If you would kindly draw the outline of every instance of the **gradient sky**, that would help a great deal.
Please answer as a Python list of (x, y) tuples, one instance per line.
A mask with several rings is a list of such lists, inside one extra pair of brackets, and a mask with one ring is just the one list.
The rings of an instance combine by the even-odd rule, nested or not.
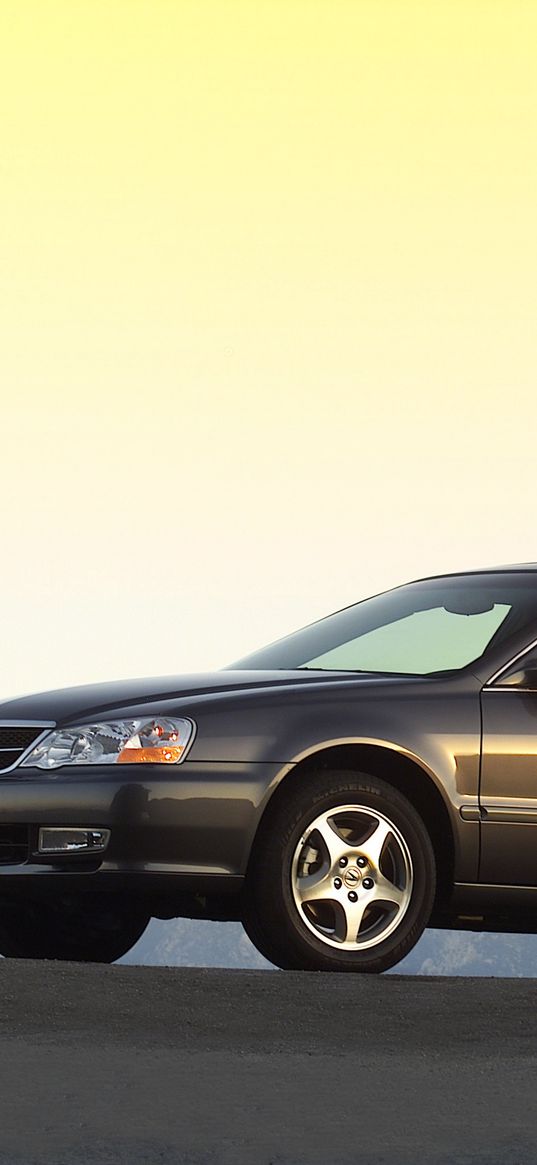
[(344, 604), (417, 575), (537, 557), (537, 329), (537, 3), (524, 0), (1, 0), (0, 15), (0, 328), (2, 568), (2, 643), (0, 692), (7, 694), (104, 677), (166, 673), (216, 666)]

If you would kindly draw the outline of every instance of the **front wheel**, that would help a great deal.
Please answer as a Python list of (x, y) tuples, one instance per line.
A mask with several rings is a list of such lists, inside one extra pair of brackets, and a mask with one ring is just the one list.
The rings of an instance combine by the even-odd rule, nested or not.
[(247, 879), (243, 922), (252, 941), (269, 960), (283, 968), (364, 972), (382, 972), (397, 963), (412, 949), (426, 927), (434, 902), (436, 876), (433, 850), (424, 822), (408, 800), (392, 787), (376, 777), (345, 772), (325, 772), (308, 776), (281, 795), (265, 820), (255, 844)]
[(86, 962), (112, 963), (128, 952), (145, 931), (150, 917), (146, 909), (125, 896), (112, 893), (100, 893), (84, 892), (77, 896), (58, 895), (57, 899), (44, 901), (13, 900), (0, 902), (0, 954), (15, 958), (68, 960)]

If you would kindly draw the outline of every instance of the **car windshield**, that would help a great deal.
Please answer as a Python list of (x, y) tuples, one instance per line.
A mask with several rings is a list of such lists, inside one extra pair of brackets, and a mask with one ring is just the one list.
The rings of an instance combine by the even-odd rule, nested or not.
[(366, 600), (327, 617), (231, 665), (235, 669), (303, 669), (391, 674), (424, 675), (462, 670), (481, 658), (491, 645), (499, 645), (537, 619), (537, 586), (532, 575), (490, 575), (452, 577), (409, 584)]

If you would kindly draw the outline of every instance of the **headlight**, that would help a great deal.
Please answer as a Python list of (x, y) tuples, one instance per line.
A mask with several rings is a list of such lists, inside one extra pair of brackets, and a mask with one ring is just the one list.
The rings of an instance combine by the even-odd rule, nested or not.
[(65, 765), (99, 765), (141, 763), (175, 764), (181, 761), (193, 739), (195, 730), (194, 724), (190, 720), (158, 717), (94, 723), (54, 730), (34, 748), (22, 763), (22, 767), (38, 767), (44, 769), (52, 769)]

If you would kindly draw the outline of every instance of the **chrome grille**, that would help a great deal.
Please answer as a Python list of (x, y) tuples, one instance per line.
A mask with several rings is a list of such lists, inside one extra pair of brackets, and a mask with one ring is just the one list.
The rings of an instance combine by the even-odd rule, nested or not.
[(0, 725), (0, 750), (11, 749), (23, 750), (31, 744), (44, 729), (40, 726), (4, 726)]
[(46, 726), (42, 725), (0, 725), (0, 773), (12, 767), (29, 747), (43, 732)]

